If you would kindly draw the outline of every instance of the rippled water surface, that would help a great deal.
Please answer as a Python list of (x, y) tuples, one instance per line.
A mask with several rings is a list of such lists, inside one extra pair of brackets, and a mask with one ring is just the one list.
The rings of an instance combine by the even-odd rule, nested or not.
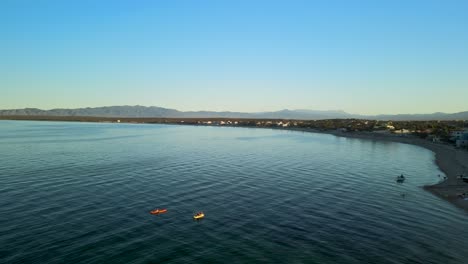
[[(422, 190), (420, 186), (437, 182), (440, 172), (433, 162), (435, 156), (429, 151), (412, 145), (341, 138), (328, 135), (261, 129), (123, 124), (11, 121), (0, 121), (0, 263), (426, 263), (468, 263), (468, 215), (462, 211)], [(202, 209), (207, 217), (199, 222), (192, 221), (192, 213)], [(169, 209), (167, 214), (155, 216), (147, 212), (157, 207)], [(404, 184), (395, 184), (395, 177), (402, 173), (408, 176)]]

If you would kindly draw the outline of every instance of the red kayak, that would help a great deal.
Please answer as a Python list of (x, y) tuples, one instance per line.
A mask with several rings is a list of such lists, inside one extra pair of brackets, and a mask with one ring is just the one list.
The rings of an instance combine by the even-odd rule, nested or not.
[(150, 215), (151, 214), (155, 215), (165, 213), (167, 212), (167, 209), (157, 209), (150, 211)]

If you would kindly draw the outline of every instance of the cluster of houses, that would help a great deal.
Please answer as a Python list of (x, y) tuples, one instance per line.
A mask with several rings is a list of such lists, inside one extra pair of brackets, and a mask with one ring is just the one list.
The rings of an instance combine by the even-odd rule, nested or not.
[[(256, 124), (258, 126), (270, 126), (287, 127), (291, 126), (290, 122), (284, 121), (257, 121)], [(293, 124), (293, 126), (297, 126), (297, 124)]]
[[(464, 129), (451, 131), (450, 136), (450, 141), (455, 143), (456, 148), (468, 148), (468, 129)], [(424, 133), (428, 134), (427, 140), (428, 139), (435, 143), (440, 143), (441, 141), (441, 137), (430, 133), (433, 132), (429, 129), (422, 131), (417, 131), (406, 129), (395, 130), (391, 125), (386, 127), (388, 128), (387, 129), (393, 133), (401, 135), (411, 134), (416, 132), (420, 133)]]
[[(468, 129), (460, 129), (462, 130), (457, 130), (451, 131), (450, 136), (450, 141), (454, 143), (457, 148), (468, 148)], [(441, 141), (441, 137), (430, 133), (432, 132), (428, 130), (426, 131), (414, 131), (406, 129), (402, 129), (400, 130), (392, 130), (392, 133), (403, 135), (418, 132), (422, 132), (430, 134), (428, 136), (427, 139), (430, 140), (435, 143), (440, 143)]]
[[(206, 125), (238, 125), (238, 121), (233, 121), (227, 120), (229, 121), (198, 121), (197, 124)], [(180, 121), (183, 122), (185, 121)]]
[[(341, 132), (364, 131), (371, 131), (375, 133), (389, 133), (401, 136), (413, 135), (426, 135), (426, 139), (430, 140), (435, 143), (441, 142), (441, 136), (434, 132), (432, 128), (422, 127), (402, 128), (406, 126), (401, 124), (396, 125), (391, 121), (386, 122), (362, 120), (335, 120), (315, 121), (316, 123), (312, 124), (312, 121), (288, 120), (228, 120), (219, 120), (198, 120), (189, 123), (193, 124), (215, 126), (245, 126), (268, 127), (280, 127), (284, 128), (293, 127), (306, 127), (310, 128), (334, 130)], [(456, 147), (461, 148), (468, 148), (468, 128), (458, 130), (450, 131), (450, 141), (455, 143)], [(180, 121), (178, 122), (187, 124), (187, 121)]]
[[(226, 125), (226, 126), (241, 125), (245, 125), (244, 123), (237, 121), (233, 121), (229, 120), (225, 121), (221, 120), (220, 121), (216, 120), (217, 121), (209, 120), (206, 120), (202, 121), (198, 121), (197, 124), (204, 125), (217, 125), (221, 126)], [(272, 127), (276, 126), (281, 127), (289, 127), (290, 125), (294, 125), (289, 122), (285, 121), (256, 121), (254, 126), (261, 126)], [(181, 121), (182, 123), (185, 121)], [(298, 123), (294, 124), (297, 125), (297, 124)]]

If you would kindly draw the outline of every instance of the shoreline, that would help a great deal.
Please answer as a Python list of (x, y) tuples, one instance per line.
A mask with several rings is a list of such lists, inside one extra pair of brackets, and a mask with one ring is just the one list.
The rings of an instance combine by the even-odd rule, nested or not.
[[(463, 182), (459, 177), (462, 173), (466, 176), (468, 172), (468, 151), (457, 149), (453, 146), (442, 143), (433, 143), (427, 140), (411, 136), (398, 136), (393, 134), (370, 132), (353, 132), (325, 131), (309, 128), (277, 127), (235, 126), (227, 125), (223, 126), (224, 127), (255, 128), (302, 132), (324, 134), (333, 135), (339, 137), (362, 139), (368, 140), (400, 143), (413, 145), (425, 148), (431, 151), (435, 154), (435, 163), (440, 170), (446, 175), (447, 179), (435, 184), (422, 186), (423, 189), (444, 200), (449, 202), (468, 213), (468, 201), (459, 198), (458, 195), (464, 193), (468, 193), (468, 183)], [(34, 120), (30, 119), (1, 119), (4, 120), (29, 121), (45, 121), (74, 122), (109, 123), (104, 121), (88, 120), (56, 120), (38, 119)], [(124, 119), (122, 123), (151, 124), (193, 126), (212, 126), (206, 125), (170, 123), (129, 122)]]
[(300, 129), (288, 128), (290, 129), (279, 128), (285, 130), (298, 131), (332, 135), (340, 137), (361, 139), (379, 141), (393, 142), (413, 145), (425, 148), (431, 151), (435, 154), (435, 163), (440, 170), (444, 173), (447, 179), (435, 184), (422, 186), (423, 189), (444, 200), (449, 202), (468, 213), (468, 201), (459, 198), (458, 195), (464, 193), (468, 193), (468, 184), (458, 177), (462, 174), (466, 175), (468, 171), (468, 151), (457, 149), (453, 146), (442, 143), (433, 143), (427, 140), (411, 136), (397, 136), (389, 134), (384, 134), (369, 132), (348, 132), (326, 131), (320, 131), (312, 129)]

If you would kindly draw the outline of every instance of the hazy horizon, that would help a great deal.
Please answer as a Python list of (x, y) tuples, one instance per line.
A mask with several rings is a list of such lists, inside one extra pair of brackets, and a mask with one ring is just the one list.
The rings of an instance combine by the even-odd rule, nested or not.
[[(287, 108), (268, 111), (258, 111), (254, 112), (242, 111), (232, 111), (224, 110), (216, 111), (208, 109), (186, 110), (182, 110), (170, 107), (164, 107), (152, 105), (140, 105), (107, 105), (88, 107), (89, 106), (72, 108), (68, 107), (52, 108), (47, 109), (43, 108), (36, 108), (32, 107), (18, 108), (16, 109), (38, 109), (47, 111), (51, 110), (62, 109), (84, 109), (89, 108), (122, 107), (148, 107), (146, 108), (154, 107), (175, 110), (182, 112), (223, 112), (244, 113), (249, 114), (273, 112), (290, 111), (295, 111), (304, 112), (308, 111), (329, 112), (343, 112), (347, 114), (354, 115), (368, 116), (391, 115), (428, 115), (440, 113), (447, 114), (454, 114), (464, 112), (468, 112), (468, 110), (456, 112), (438, 112), (416, 113), (407, 113), (391, 114), (387, 113), (369, 114), (364, 114), (349, 112), (345, 110), (341, 109), (287, 109)], [(5, 110), (16, 110), (14, 109), (0, 109), (0, 111)]]
[(360, 115), (394, 114), (453, 113), (467, 111), (466, 102), (468, 95), (468, 30), (468, 2), (462, 1), (441, 2), (437, 1), (328, 1), (324, 2), (294, 1), (240, 1), (232, 2), (202, 1), (138, 2), (82, 1), (74, 3), (48, 1), (34, 2), (3, 1), (0, 5), (0, 33), (3, 40), (0, 44), (0, 92), (0, 109), (38, 108), (43, 109), (94, 107), (118, 105), (137, 105), (156, 106), (184, 111), (201, 111), (264, 112), (284, 109), (339, 110)]

